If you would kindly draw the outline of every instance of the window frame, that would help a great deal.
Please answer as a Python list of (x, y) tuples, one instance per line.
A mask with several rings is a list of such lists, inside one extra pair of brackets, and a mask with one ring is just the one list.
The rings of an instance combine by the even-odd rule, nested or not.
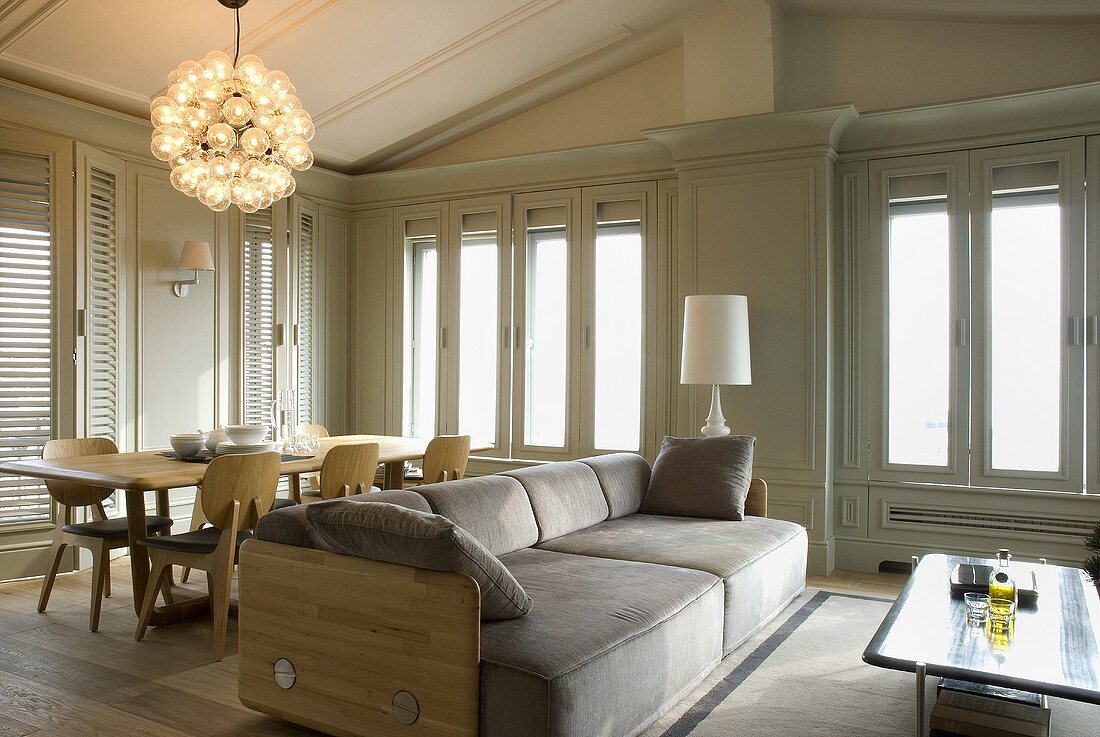
[[(514, 332), (513, 349), (512, 456), (518, 458), (536, 460), (560, 460), (578, 457), (580, 445), (579, 428), (584, 424), (580, 414), (581, 400), (578, 378), (581, 370), (580, 351), (574, 348), (581, 335), (581, 281), (582, 257), (580, 243), (581, 189), (569, 189), (550, 192), (520, 194), (515, 196), (513, 202), (514, 244), (512, 279)], [(564, 207), (568, 258), (567, 304), (566, 371), (565, 423), (564, 442), (562, 446), (540, 446), (525, 443), (526, 401), (526, 344), (528, 333), (527, 297), (528, 293), (528, 213), (534, 209)]]
[[(967, 485), (969, 472), (970, 430), (969, 374), (970, 370), (969, 325), (970, 318), (969, 225), (966, 214), (969, 203), (969, 166), (966, 153), (946, 153), (871, 160), (868, 173), (870, 231), (863, 263), (865, 335), (870, 336), (862, 356), (865, 363), (864, 401), (870, 415), (869, 479), (876, 481), (910, 481)], [(948, 443), (949, 463), (942, 467), (889, 462), (888, 414), (889, 366), (889, 186), (891, 178), (943, 173), (947, 178), (947, 210), (949, 221), (951, 278), (950, 311), (953, 336), (951, 356)]]
[[(324, 399), (324, 373), (322, 332), (318, 329), (318, 318), (323, 311), (322, 272), (323, 260), (321, 252), (320, 225), (320, 212), (316, 204), (299, 196), (293, 196), (291, 206), (293, 213), (290, 243), (291, 248), (288, 266), (290, 274), (290, 323), (293, 327), (290, 344), (289, 367), (289, 385), (295, 390), (298, 414), (297, 423), (325, 424)], [(303, 222), (307, 217), (312, 219), (311, 272), (312, 279), (309, 286), (312, 305), (311, 332), (308, 338), (308, 346), (311, 351), (310, 376), (310, 401), (311, 415), (308, 419), (301, 416), (301, 388), (302, 382), (301, 359), (303, 340), (301, 303), (302, 290), (302, 275), (301, 271)]]
[[(974, 305), (972, 389), (973, 413), (970, 485), (974, 487), (1019, 488), (1081, 493), (1083, 487), (1085, 344), (1084, 327), (1085, 299), (1084, 192), (1084, 138), (1073, 138), (973, 150), (969, 153), (973, 184), (971, 189), (972, 299)], [(1062, 372), (1060, 469), (1052, 472), (993, 469), (991, 455), (992, 445), (990, 357), (991, 347), (988, 331), (991, 318), (989, 256), (991, 232), (992, 174), (996, 167), (1056, 161), (1059, 167), (1058, 195), (1061, 219), (1062, 277)]]
[(512, 392), (512, 350), (514, 331), (512, 309), (513, 299), (512, 279), (513, 241), (511, 201), (506, 195), (450, 201), (449, 208), (447, 270), (440, 275), (443, 283), (442, 304), (443, 321), (439, 324), (446, 330), (447, 340), (445, 374), (447, 403), (441, 406), (443, 431), (452, 434), (461, 432), (459, 412), (461, 351), (461, 265), (463, 242), (463, 215), (491, 213), (496, 217), (498, 335), (496, 410), (496, 442), (491, 449), (476, 452), (478, 456), (504, 458), (511, 456), (512, 424), (509, 410)]

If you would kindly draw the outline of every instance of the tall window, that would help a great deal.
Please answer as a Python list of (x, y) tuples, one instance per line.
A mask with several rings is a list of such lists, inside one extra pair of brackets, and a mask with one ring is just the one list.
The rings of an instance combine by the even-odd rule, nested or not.
[(949, 415), (951, 410), (952, 292), (952, 250), (947, 198), (947, 177), (941, 173), (891, 178), (888, 218), (887, 306), (889, 345), (887, 368), (888, 398), (888, 459), (891, 464), (946, 467), (950, 461)]
[(496, 212), (464, 214), (461, 219), (459, 301), (458, 431), (463, 434), (469, 434), (474, 444), (496, 445), (498, 420), (498, 383), (500, 319), (499, 251)]
[(547, 220), (563, 220), (565, 208), (546, 208), (529, 213), (529, 218), (540, 215), (533, 226), (529, 221), (527, 233), (526, 315), (525, 366), (524, 444), (534, 446), (561, 447), (566, 444), (566, 418), (568, 399), (569, 243), (564, 222), (543, 225), (538, 223)]
[(270, 208), (245, 215), (243, 256), (242, 355), (242, 413), (244, 423), (270, 423), (270, 411), (276, 386), (275, 345), (276, 308), (275, 251), (273, 240), (273, 216)]
[[(594, 447), (601, 450), (638, 451), (640, 447), (643, 372), (644, 248), (637, 202), (616, 203), (598, 206), (593, 275), (594, 307), (591, 347), (594, 364)], [(616, 207), (627, 212), (616, 214)]]
[(408, 319), (409, 328), (405, 348), (407, 372), (406, 407), (406, 434), (421, 437), (430, 437), (435, 434), (436, 422), (439, 323), (439, 251), (435, 238), (413, 238), (407, 243), (409, 280)]
[[(50, 158), (45, 155), (0, 150), (0, 391), (0, 453), (8, 460), (40, 458), (43, 445), (50, 439), (53, 425), (52, 344), (54, 332), (52, 300), (53, 278), (53, 235), (51, 225), (51, 203)], [(49, 494), (41, 480), (0, 475), (0, 523), (47, 521), (51, 514)]]

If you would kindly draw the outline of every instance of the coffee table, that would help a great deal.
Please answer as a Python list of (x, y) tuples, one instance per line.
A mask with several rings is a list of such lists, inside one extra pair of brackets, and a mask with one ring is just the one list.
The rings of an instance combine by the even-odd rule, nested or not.
[(991, 643), (983, 628), (967, 625), (964, 600), (951, 598), (949, 578), (954, 565), (961, 562), (997, 564), (983, 559), (935, 554), (922, 557), (908, 582), (864, 652), (863, 661), (874, 666), (916, 673), (916, 735), (925, 736), (925, 677), (938, 676), (1100, 704), (1100, 599), (1093, 585), (1081, 569), (1012, 561), (1018, 576), (1034, 570), (1040, 597), (1035, 607), (1018, 607), (1014, 635), (1007, 647)]

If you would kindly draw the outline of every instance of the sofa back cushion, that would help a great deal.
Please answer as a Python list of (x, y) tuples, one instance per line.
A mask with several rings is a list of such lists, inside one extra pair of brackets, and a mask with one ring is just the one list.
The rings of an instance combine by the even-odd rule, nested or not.
[(594, 525), (607, 519), (609, 512), (608, 504), (598, 478), (592, 468), (584, 463), (572, 461), (555, 463), (507, 472), (503, 474), (517, 480), (526, 491), (538, 525), (538, 539), (539, 543)]
[(527, 494), (519, 482), (506, 476), (494, 475), (418, 486), (415, 491), (427, 500), (432, 512), (452, 520), (476, 539), (494, 555), (502, 555), (534, 545), (538, 540), (538, 526)]
[[(261, 540), (294, 546), (324, 549), (323, 545), (306, 516), (307, 505), (298, 504), (273, 511), (260, 517), (255, 530), (255, 537)], [(364, 502), (382, 502), (394, 504), (422, 512), (432, 512), (426, 499), (412, 491), (398, 490), (386, 490), (359, 494), (347, 497), (349, 501)]]
[(306, 515), (325, 548), (331, 552), (431, 570), (460, 573), (472, 577), (478, 584), (481, 595), (481, 619), (486, 620), (510, 619), (525, 615), (531, 610), (532, 600), (503, 564), (472, 536), (446, 517), (409, 509), (395, 504), (359, 502), (348, 499), (338, 499), (325, 503), (307, 505)]
[(649, 486), (640, 509), (641, 513), (729, 520), (742, 520), (752, 472), (755, 437), (730, 435), (726, 436), (695, 438), (665, 437), (651, 473)]
[(599, 481), (609, 508), (608, 519), (614, 519), (630, 515), (638, 511), (648, 486), (650, 477), (650, 466), (644, 457), (634, 453), (616, 453), (583, 459), (579, 461), (592, 468)]

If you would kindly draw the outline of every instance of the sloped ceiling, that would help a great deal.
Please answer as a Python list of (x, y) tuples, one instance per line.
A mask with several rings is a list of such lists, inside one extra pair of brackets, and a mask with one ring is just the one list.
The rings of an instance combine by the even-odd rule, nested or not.
[[(350, 173), (387, 168), (679, 44), (679, 22), (721, 0), (253, 0), (241, 10), (241, 53), (258, 53), (268, 66), (289, 73), (307, 110), (314, 115), (318, 132), (313, 144), (319, 165)], [(150, 98), (164, 88), (166, 75), (184, 59), (200, 59), (214, 47), (233, 53), (234, 13), (211, 0), (0, 0), (0, 76), (144, 118)]]
[[(391, 168), (682, 43), (680, 22), (722, 1), (738, 6), (765, 0), (253, 0), (241, 10), (242, 53), (259, 53), (269, 67), (287, 71), (318, 125), (314, 148), (319, 165), (342, 172), (357, 173)], [(186, 58), (200, 58), (216, 47), (232, 53), (234, 14), (214, 0), (0, 0), (0, 77), (144, 118), (149, 98), (163, 89), (166, 74)], [(1058, 22), (1100, 20), (1100, 2), (1092, 0), (774, 0), (788, 13), (942, 20)]]

